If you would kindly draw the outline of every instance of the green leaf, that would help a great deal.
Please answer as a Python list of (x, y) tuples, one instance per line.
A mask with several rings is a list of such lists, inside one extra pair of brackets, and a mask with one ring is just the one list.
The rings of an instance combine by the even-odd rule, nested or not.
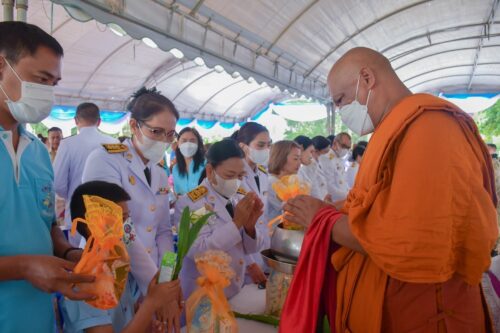
[(192, 224), (191, 228), (189, 232), (188, 243), (188, 250), (192, 246), (198, 236), (199, 233), (208, 220), (214, 213), (212, 212), (207, 214), (206, 214), (201, 217), (193, 224)]
[(272, 316), (266, 315), (248, 314), (244, 314), (236, 312), (234, 312), (235, 317), (259, 322), (277, 327), (279, 326), (279, 318)]
[(174, 271), (172, 278), (173, 280), (177, 279), (181, 269), (183, 260), (189, 249), (188, 246), (189, 233), (189, 229), (191, 221), (191, 216), (190, 212), (189, 207), (185, 207), (182, 213), (179, 225), (178, 242), (178, 248), (176, 265)]

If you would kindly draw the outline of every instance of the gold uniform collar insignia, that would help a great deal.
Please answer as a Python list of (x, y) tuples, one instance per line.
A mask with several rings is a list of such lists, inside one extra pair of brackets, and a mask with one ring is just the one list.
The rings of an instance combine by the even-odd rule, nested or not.
[(269, 174), (268, 173), (266, 169), (263, 165), (258, 165), (258, 169), (265, 174)]
[(205, 186), (201, 185), (202, 186), (199, 186), (193, 190), (187, 193), (187, 196), (192, 200), (190, 201), (195, 202), (199, 200), (208, 194), (208, 190)]
[(238, 194), (242, 195), (246, 195), (247, 193), (247, 192), (244, 188), (240, 187), (237, 191)]

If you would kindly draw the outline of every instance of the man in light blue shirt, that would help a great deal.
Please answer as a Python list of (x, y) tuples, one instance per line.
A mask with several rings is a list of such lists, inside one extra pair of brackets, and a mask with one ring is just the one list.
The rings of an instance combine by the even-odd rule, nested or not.
[(62, 49), (57, 41), (38, 27), (20, 22), (0, 22), (0, 162), (0, 219), (2, 226), (0, 237), (0, 333), (36, 332), (51, 332), (55, 330), (51, 293), (57, 291), (72, 299), (90, 299), (90, 295), (75, 292), (72, 288), (74, 283), (91, 282), (94, 278), (71, 273), (74, 263), (55, 257), (55, 255), (77, 262), (82, 252), (71, 248), (55, 224), (53, 178), (53, 173), (47, 149), (39, 140), (25, 130), (24, 124), (39, 122), (49, 114), (53, 103), (53, 87), (60, 80)]

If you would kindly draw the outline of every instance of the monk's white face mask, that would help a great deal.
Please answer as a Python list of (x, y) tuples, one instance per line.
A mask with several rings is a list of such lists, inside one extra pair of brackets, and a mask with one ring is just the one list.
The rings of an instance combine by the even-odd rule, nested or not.
[(366, 105), (360, 104), (358, 100), (358, 92), (360, 80), (360, 76), (359, 75), (356, 87), (355, 99), (352, 103), (345, 105), (340, 108), (339, 113), (341, 117), (342, 122), (351, 130), (357, 134), (361, 136), (368, 134), (374, 131), (374, 126), (372, 121), (368, 113), (368, 107), (367, 107), (371, 92), (371, 90), (369, 90), (367, 98)]

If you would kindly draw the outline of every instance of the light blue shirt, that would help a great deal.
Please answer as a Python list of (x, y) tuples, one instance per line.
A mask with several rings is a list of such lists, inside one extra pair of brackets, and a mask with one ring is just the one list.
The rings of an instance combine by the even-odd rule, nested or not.
[[(26, 131), (23, 127), (19, 125), (20, 140), (17, 151), (13, 151), (12, 132), (3, 130), (0, 126), (0, 204), (0, 222), (2, 226), (0, 234), (0, 256), (31, 255), (53, 255), (53, 250), (50, 232), (52, 224), (55, 220), (53, 178), (53, 172), (49, 155), (45, 146), (34, 136)], [(51, 295), (33, 287), (27, 280), (0, 282), (0, 333), (38, 332), (42, 333), (54, 332), (55, 328), (52, 301)]]
[(175, 164), (172, 171), (174, 186), (175, 191), (178, 196), (183, 195), (189, 192), (198, 187), (200, 177), (205, 167), (205, 160), (198, 168), (198, 170), (194, 171), (194, 161), (192, 161), (189, 166), (188, 173), (185, 175), (181, 175), (178, 168), (178, 164)]
[(64, 333), (84, 333), (85, 330), (96, 326), (113, 325), (113, 332), (121, 332), (133, 318), (134, 314), (134, 306), (140, 294), (139, 288), (131, 274), (129, 274), (128, 281), (126, 286), (122, 294), (119, 305), (115, 308), (110, 310), (103, 310), (95, 308), (88, 304), (82, 301), (73, 301), (66, 299), (62, 299), (61, 303), (61, 307), (64, 323)]

